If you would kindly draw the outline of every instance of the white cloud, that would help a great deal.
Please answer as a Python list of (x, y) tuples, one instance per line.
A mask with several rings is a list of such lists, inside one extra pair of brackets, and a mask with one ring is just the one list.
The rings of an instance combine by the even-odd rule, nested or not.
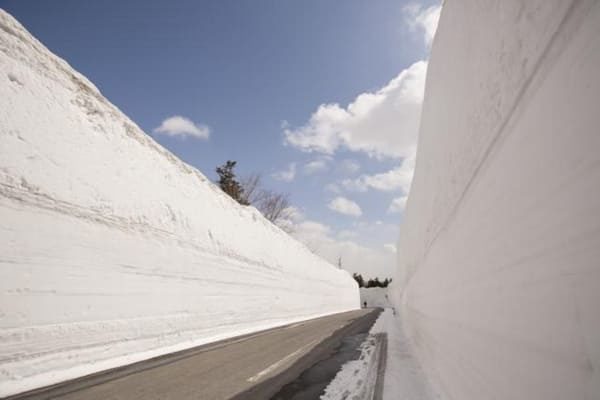
[[(374, 92), (365, 92), (358, 95), (346, 108), (336, 103), (321, 104), (304, 126), (293, 128), (286, 122), (281, 125), (285, 136), (285, 144), (296, 147), (303, 151), (330, 154), (343, 147), (352, 151), (363, 152), (378, 158), (386, 157), (399, 158), (406, 157), (415, 148), (423, 98), (427, 65), (427, 61), (418, 61), (402, 71), (385, 86)], [(441, 5), (434, 5), (426, 8), (417, 4), (411, 4), (404, 8), (405, 19), (411, 29), (421, 33), (426, 44), (430, 46), (436, 31), (441, 11)]]
[(304, 215), (302, 211), (296, 207), (294, 206), (290, 206), (285, 209), (285, 213), (284, 213), (291, 221), (296, 222), (300, 221), (304, 219)]
[(299, 223), (298, 227), (299, 231), (303, 233), (306, 237), (320, 237), (324, 235), (329, 235), (332, 231), (330, 227), (324, 224), (314, 221), (306, 220)]
[(360, 169), (360, 165), (357, 161), (350, 159), (345, 159), (339, 164), (338, 169), (342, 172), (346, 174), (352, 174), (358, 172)]
[(337, 194), (341, 192), (341, 190), (337, 184), (335, 183), (330, 183), (325, 185), (324, 190), (329, 192)]
[(271, 176), (274, 179), (286, 182), (290, 182), (294, 180), (296, 173), (296, 163), (290, 163), (287, 169), (273, 173)]
[(362, 216), (362, 211), (359, 205), (353, 201), (343, 197), (339, 196), (329, 202), (328, 207), (330, 209), (341, 214), (357, 217)]
[(295, 129), (288, 126), (284, 126), (285, 143), (304, 151), (332, 154), (341, 147), (358, 152), (363, 152), (378, 158), (388, 157), (403, 158), (414, 152), (418, 131), (427, 65), (426, 61), (418, 61), (400, 73), (385, 86), (376, 92), (367, 92), (359, 95), (345, 109), (338, 104), (321, 104), (304, 126)]
[(168, 118), (162, 121), (161, 125), (153, 130), (154, 133), (167, 135), (173, 137), (192, 137), (205, 140), (209, 138), (210, 134), (210, 128), (205, 125), (195, 123), (189, 119), (181, 116), (176, 115)]
[(389, 251), (393, 253), (396, 253), (397, 251), (396, 245), (392, 243), (387, 243), (383, 245), (384, 248)]
[(400, 190), (404, 193), (408, 193), (414, 173), (415, 158), (414, 153), (403, 160), (402, 165), (386, 172), (370, 175), (364, 174), (355, 179), (346, 179), (340, 182), (345, 189), (352, 191), (364, 192), (371, 189), (388, 192)]
[(309, 175), (324, 171), (328, 169), (328, 163), (331, 159), (328, 157), (323, 157), (316, 159), (309, 162), (304, 165), (303, 170), (305, 174)]
[[(285, 144), (306, 152), (314, 152), (330, 156), (340, 149), (363, 153), (378, 159), (390, 158), (401, 162), (398, 167), (378, 174), (363, 174), (355, 178), (327, 184), (325, 190), (338, 196), (345, 189), (361, 191), (373, 190), (386, 191), (399, 191), (402, 196), (395, 198), (390, 205), (388, 212), (399, 212), (405, 205), (413, 174), (418, 131), (424, 92), (427, 61), (418, 61), (402, 71), (385, 85), (377, 90), (360, 94), (346, 106), (335, 103), (321, 104), (302, 126), (291, 126), (285, 122), (281, 124), (285, 139)], [(296, 221), (293, 236), (304, 243), (313, 251), (335, 265), (341, 256), (343, 269), (370, 277), (377, 276), (383, 278), (393, 275), (396, 247), (392, 242), (398, 235), (398, 225), (376, 221), (372, 223), (357, 218), (352, 221), (351, 228), (336, 232), (329, 226), (313, 221), (306, 220)], [(425, 8), (413, 6), (405, 10), (411, 29), (422, 33), (426, 44), (430, 45), (435, 33), (440, 6)], [(363, 214), (358, 204), (340, 195), (328, 204), (330, 209), (348, 215), (359, 216)], [(352, 160), (344, 160), (335, 166), (335, 172), (351, 175), (358, 172), (361, 166)]]
[(348, 230), (342, 230), (337, 233), (337, 237), (340, 239), (350, 239), (355, 238), (359, 235), (358, 234), (356, 231)]
[(389, 213), (399, 213), (405, 210), (407, 200), (407, 196), (402, 196), (400, 197), (394, 198), (390, 204), (387, 211)]
[(304, 244), (312, 251), (337, 267), (338, 258), (342, 259), (342, 268), (350, 272), (360, 273), (364, 276), (385, 278), (393, 276), (393, 267), (395, 263), (395, 255), (380, 245), (376, 248), (368, 247), (349, 239), (356, 239), (357, 233), (345, 229), (336, 234), (331, 227), (311, 220), (304, 220), (296, 224), (291, 235)]
[(276, 221), (276, 225), (278, 226), (287, 232), (292, 232), (297, 224), (304, 220), (304, 214), (297, 207), (293, 206), (288, 206), (282, 213), (282, 217)]
[(439, 21), (442, 5), (435, 5), (425, 8), (417, 4), (410, 4), (403, 9), (406, 15), (406, 19), (413, 32), (418, 30), (423, 33), (426, 46), (431, 46)]

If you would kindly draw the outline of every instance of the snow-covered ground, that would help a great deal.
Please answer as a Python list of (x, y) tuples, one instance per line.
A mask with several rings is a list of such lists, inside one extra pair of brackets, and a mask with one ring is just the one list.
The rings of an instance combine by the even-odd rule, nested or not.
[(437, 382), (446, 398), (461, 400), (510, 399), (600, 399), (600, 80), (600, 2), (589, 0), (467, 0), (445, 2), (432, 50), (421, 122), (416, 168), (398, 247), (398, 273), (391, 287), (391, 299), (402, 312), (402, 321), (427, 374)]
[(360, 288), (360, 297), (361, 305), (364, 305), (365, 301), (367, 303), (367, 307), (383, 307), (381, 308), (392, 307), (388, 295), (388, 288), (383, 288), (375, 287), (373, 288)]
[(95, 86), (38, 42), (13, 18), (0, 9), (0, 396), (14, 393), (213, 340), (312, 317), (359, 308), (359, 292), (353, 278), (330, 265), (262, 217), (254, 208), (239, 206), (199, 173), (156, 143), (100, 94)]

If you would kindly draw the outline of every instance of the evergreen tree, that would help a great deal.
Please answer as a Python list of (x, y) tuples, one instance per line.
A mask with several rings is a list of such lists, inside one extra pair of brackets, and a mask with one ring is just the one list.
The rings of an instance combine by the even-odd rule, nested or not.
[(218, 180), (218, 184), (221, 189), (239, 203), (243, 205), (249, 205), (248, 201), (244, 198), (244, 191), (241, 185), (238, 181), (235, 174), (234, 169), (236, 165), (236, 161), (229, 160), (224, 164), (216, 168), (216, 172), (219, 178)]
[(355, 279), (359, 286), (359, 288), (361, 288), (365, 286), (365, 283), (363, 278), (360, 274), (354, 273), (353, 274), (353, 278)]

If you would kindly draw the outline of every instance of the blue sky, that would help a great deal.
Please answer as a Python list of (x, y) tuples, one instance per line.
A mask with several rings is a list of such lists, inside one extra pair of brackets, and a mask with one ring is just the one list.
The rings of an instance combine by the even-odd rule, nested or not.
[[(39, 40), (96, 84), (103, 94), (163, 146), (213, 179), (215, 167), (229, 159), (238, 160), (238, 174), (263, 173), (265, 187), (288, 193), (297, 210), (295, 235), (318, 253), (333, 261), (340, 255), (348, 269), (371, 275), (390, 275), (404, 200), (410, 183), (426, 63), (429, 50), (439, 11), (439, 2), (368, 1), (159, 1), (151, 0), (84, 2), (75, 0), (39, 1), (0, 1), (0, 6), (18, 19)], [(181, 120), (170, 120), (158, 130), (164, 120), (177, 115), (189, 120), (187, 127)]]

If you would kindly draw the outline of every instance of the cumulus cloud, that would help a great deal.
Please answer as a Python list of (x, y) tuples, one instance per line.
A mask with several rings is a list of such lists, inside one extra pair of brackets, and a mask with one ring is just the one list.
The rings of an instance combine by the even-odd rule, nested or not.
[(407, 200), (407, 196), (402, 196), (400, 197), (394, 198), (390, 204), (387, 211), (389, 213), (399, 213), (405, 210)]
[(292, 206), (287, 223), (292, 236), (307, 246), (311, 251), (337, 266), (338, 259), (342, 258), (342, 268), (351, 272), (357, 272), (369, 277), (390, 277), (393, 273), (393, 267), (395, 263), (395, 255), (382, 244), (389, 243), (398, 236), (398, 226), (394, 224), (386, 224), (381, 221), (372, 222), (356, 220), (352, 221), (351, 225), (337, 231), (328, 225), (313, 220), (307, 219), (303, 212)]
[(302, 211), (296, 207), (294, 206), (290, 206), (285, 209), (285, 213), (284, 213), (287, 217), (289, 219), (294, 222), (298, 222), (304, 219), (304, 215)]
[(287, 169), (273, 173), (271, 176), (274, 179), (286, 182), (290, 182), (294, 180), (296, 173), (296, 163), (290, 163)]
[(173, 137), (192, 137), (205, 140), (209, 138), (210, 134), (210, 128), (205, 125), (195, 123), (189, 119), (181, 116), (175, 115), (162, 121), (161, 125), (153, 130), (154, 133), (161, 134)]
[(414, 172), (415, 156), (413, 152), (409, 157), (405, 158), (400, 166), (386, 172), (370, 175), (364, 174), (355, 179), (346, 179), (340, 182), (345, 189), (352, 191), (364, 192), (370, 189), (387, 192), (396, 191), (400, 190), (404, 193), (408, 193), (412, 180)]
[(320, 105), (304, 126), (293, 128), (287, 125), (284, 127), (285, 143), (307, 152), (319, 152), (325, 154), (333, 154), (338, 148), (344, 148), (379, 158), (389, 157), (394, 158), (405, 158), (414, 151), (419, 125), (427, 65), (426, 61), (418, 61), (401, 72), (384, 87), (375, 92), (367, 92), (359, 95), (345, 108), (336, 103)]
[(358, 172), (360, 169), (360, 165), (357, 161), (350, 159), (346, 159), (339, 163), (338, 168), (342, 173), (348, 174), (352, 174)]
[(328, 157), (322, 157), (308, 162), (303, 166), (303, 170), (305, 174), (309, 175), (324, 171), (328, 169), (328, 163), (332, 160)]
[(359, 205), (353, 201), (348, 199), (344, 197), (339, 196), (328, 203), (328, 208), (338, 213), (350, 216), (357, 217), (362, 215), (362, 211)]
[(441, 5), (434, 5), (427, 8), (417, 4), (410, 4), (404, 8), (407, 22), (413, 31), (422, 31), (425, 43), (427, 46), (431, 46), (439, 21), (441, 10)]
[(387, 243), (383, 245), (384, 249), (385, 249), (393, 253), (396, 253), (397, 251), (396, 245), (392, 243)]
[(329, 235), (332, 230), (329, 226), (315, 221), (307, 220), (299, 223), (298, 226), (299, 230), (305, 235), (311, 237), (315, 237), (315, 236), (319, 237), (325, 235)]
[(356, 231), (348, 230), (342, 230), (337, 233), (337, 237), (340, 239), (350, 239), (358, 237), (358, 233)]
[[(360, 152), (377, 159), (393, 159), (398, 166), (390, 170), (375, 174), (350, 175), (359, 173), (360, 165), (352, 160), (344, 160), (335, 166), (336, 173), (347, 174), (346, 179), (325, 185), (325, 190), (338, 196), (328, 204), (329, 208), (340, 213), (357, 217), (363, 215), (359, 204), (339, 195), (345, 190), (364, 191), (373, 190), (391, 192), (397, 191), (400, 196), (393, 199), (388, 210), (391, 214), (404, 209), (413, 174), (417, 140), (427, 68), (427, 61), (416, 61), (379, 89), (359, 94), (349, 104), (325, 103), (318, 106), (304, 124), (296, 126), (283, 122), (284, 144), (303, 151), (332, 156), (338, 151)], [(364, 275), (384, 277), (390, 276), (395, 260), (396, 247), (392, 242), (398, 233), (396, 224), (386, 224), (381, 221), (369, 223), (357, 218), (352, 221), (352, 229), (344, 229), (336, 232), (329, 226), (313, 221), (306, 220), (296, 221), (293, 236), (304, 243), (313, 251), (334, 264), (341, 256), (343, 268), (351, 272), (358, 272)], [(426, 45), (430, 46), (434, 36), (440, 11), (440, 6), (427, 7), (412, 6), (405, 8), (405, 17), (413, 31), (422, 34)], [(314, 165), (307, 170), (319, 170), (320, 166)]]
[(325, 191), (337, 194), (341, 192), (340, 186), (335, 183), (329, 183), (325, 185), (324, 189)]
[(392, 276), (395, 262), (395, 254), (380, 245), (376, 248), (369, 247), (358, 243), (356, 231), (342, 230), (336, 233), (330, 226), (315, 221), (305, 220), (298, 222), (294, 227), (292, 236), (306, 245), (309, 249), (334, 265), (337, 265), (338, 259), (342, 259), (342, 268), (350, 272), (356, 272), (371, 277), (377, 276), (382, 278)]

